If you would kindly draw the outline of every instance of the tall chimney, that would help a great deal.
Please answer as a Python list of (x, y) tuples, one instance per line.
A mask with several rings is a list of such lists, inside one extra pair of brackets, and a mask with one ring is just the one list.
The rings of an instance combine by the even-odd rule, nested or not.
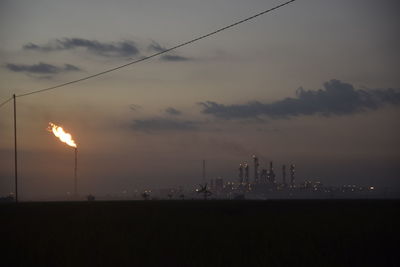
[(239, 166), (239, 184), (240, 186), (243, 185), (243, 166), (241, 163)]
[(258, 158), (254, 155), (253, 154), (254, 164), (254, 183), (257, 184), (258, 184), (259, 180), (258, 169), (259, 167), (259, 163)]
[(249, 185), (249, 167), (247, 163), (245, 161), (244, 165), (245, 173), (245, 181), (246, 185)]
[(290, 183), (291, 187), (294, 187), (295, 185), (295, 165), (293, 164), (291, 164), (290, 169), (290, 175), (291, 179)]

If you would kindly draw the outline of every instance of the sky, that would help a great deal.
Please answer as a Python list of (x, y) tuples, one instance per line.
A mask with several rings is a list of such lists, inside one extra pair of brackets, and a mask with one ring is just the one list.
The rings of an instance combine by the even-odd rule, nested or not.
[[(375, 1), (371, 0), (298, 0), (282, 8), (208, 38), (150, 60), (92, 79), (54, 90), (17, 98), (20, 198), (25, 200), (64, 195), (73, 189), (73, 149), (60, 142), (46, 130), (49, 122), (59, 124), (72, 134), (78, 146), (79, 191), (83, 194), (116, 194), (137, 189), (185, 186), (189, 189), (201, 182), (202, 160), (206, 160), (207, 179), (222, 177), (226, 180), (236, 181), (238, 164), (250, 161), (253, 154), (258, 155), (262, 169), (272, 161), (277, 170), (283, 164), (296, 164), (296, 181), (318, 180), (327, 185), (355, 184), (400, 189), (399, 175), (400, 97), (399, 52), (400, 40), (398, 32), (400, 4), (394, 0)], [(42, 0), (34, 1), (0, 0), (0, 101), (12, 96), (57, 85), (127, 63), (202, 35), (280, 4), (285, 1), (191, 0), (80, 1)], [(0, 108), (0, 196), (13, 192), (13, 135), (12, 106), (10, 102)]]

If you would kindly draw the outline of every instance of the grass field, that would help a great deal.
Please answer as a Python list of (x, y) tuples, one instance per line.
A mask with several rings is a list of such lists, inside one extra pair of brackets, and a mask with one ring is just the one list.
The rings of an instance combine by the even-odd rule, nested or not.
[(400, 237), (399, 200), (310, 200), (244, 201), (209, 201), (137, 201), (115, 202), (64, 202), (1, 204), (1, 266), (266, 266), (400, 266), (398, 250)]

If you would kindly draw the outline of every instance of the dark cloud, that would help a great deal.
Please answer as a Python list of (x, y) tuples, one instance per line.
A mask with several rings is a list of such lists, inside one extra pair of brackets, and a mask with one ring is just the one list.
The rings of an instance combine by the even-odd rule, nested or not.
[[(182, 61), (187, 61), (192, 59), (183, 56), (175, 55), (164, 55), (162, 56), (161, 56), (160, 60), (165, 61), (175, 62)], [(158, 52), (162, 52), (168, 49), (155, 41), (151, 41), (153, 42), (148, 46), (148, 50)]]
[(47, 49), (51, 49), (49, 48), (44, 47), (46, 46), (41, 47), (37, 45), (32, 43), (29, 43), (25, 45), (24, 44), (23, 49), (28, 50), (39, 50), (46, 51)]
[[(102, 42), (95, 40), (90, 40), (82, 38), (62, 38), (49, 41), (48, 43), (40, 45), (32, 43), (25, 44), (23, 47), (24, 50), (28, 50), (46, 52), (59, 51), (66, 50), (83, 49), (94, 54), (106, 57), (130, 57), (138, 55), (140, 52), (138, 46), (132, 41), (127, 40), (118, 42)], [(179, 55), (172, 54), (170, 55), (162, 55), (159, 60), (172, 62), (187, 61), (192, 59)], [(164, 50), (168, 49), (153, 40), (152, 43), (148, 46), (148, 50), (158, 52), (166, 51)]]
[(157, 131), (163, 131), (180, 130), (178, 131), (187, 130), (193, 130), (197, 129), (197, 122), (191, 121), (174, 120), (165, 118), (149, 118), (151, 119), (134, 120), (132, 125), (131, 126), (132, 129), (137, 130), (148, 132)]
[(189, 58), (177, 55), (165, 55), (161, 57), (161, 60), (164, 61), (172, 61), (172, 62), (187, 61), (191, 59)]
[(64, 67), (66, 71), (81, 71), (79, 70), (81, 69), (76, 66), (69, 64), (65, 64)]
[(142, 107), (142, 106), (136, 104), (132, 104), (128, 106), (130, 107), (129, 108), (133, 111), (138, 111), (143, 108)]
[(148, 47), (148, 49), (156, 52), (161, 52), (166, 50), (168, 49), (164, 47), (158, 43), (154, 41), (152, 41), (152, 42)]
[(6, 68), (11, 71), (16, 72), (21, 72), (33, 74), (55, 74), (63, 72), (76, 71), (80, 71), (82, 70), (78, 67), (70, 64), (64, 64), (64, 66), (57, 66), (41, 62), (38, 64), (29, 65), (21, 64), (15, 64), (9, 63), (5, 65)]
[(292, 98), (288, 98), (270, 103), (263, 103), (256, 101), (245, 104), (225, 105), (210, 101), (199, 103), (203, 108), (202, 112), (206, 114), (210, 114), (220, 118), (229, 119), (252, 118), (256, 118), (263, 115), (275, 118), (280, 118), (292, 116), (320, 114), (324, 116), (339, 115), (346, 115), (364, 111), (377, 109), (387, 104), (400, 105), (400, 89), (356, 89), (350, 84), (342, 82), (338, 80), (332, 80), (324, 83), (324, 89), (314, 90), (304, 90), (301, 86), (296, 92), (296, 97)]
[(103, 56), (112, 57), (119, 57), (134, 56), (138, 54), (139, 50), (134, 42), (130, 41), (112, 42), (108, 43), (102, 42), (95, 40), (91, 40), (80, 38), (63, 38), (51, 41), (48, 43), (43, 45), (39, 45), (32, 43), (27, 44), (23, 46), (23, 49), (28, 50), (33, 50), (45, 52), (54, 51), (67, 50), (71, 50), (79, 48), (83, 48), (92, 53)]
[(182, 113), (182, 112), (172, 107), (168, 107), (165, 111), (165, 113), (166, 113), (170, 115), (181, 115)]

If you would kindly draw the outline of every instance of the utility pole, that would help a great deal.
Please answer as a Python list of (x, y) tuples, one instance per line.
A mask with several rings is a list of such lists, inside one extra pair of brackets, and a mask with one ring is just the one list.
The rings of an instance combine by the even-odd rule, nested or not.
[(18, 203), (18, 174), (17, 155), (17, 133), (16, 114), (16, 96), (17, 95), (13, 94), (14, 113), (14, 157), (14, 164), (15, 170), (14, 168), (15, 174), (15, 202)]

